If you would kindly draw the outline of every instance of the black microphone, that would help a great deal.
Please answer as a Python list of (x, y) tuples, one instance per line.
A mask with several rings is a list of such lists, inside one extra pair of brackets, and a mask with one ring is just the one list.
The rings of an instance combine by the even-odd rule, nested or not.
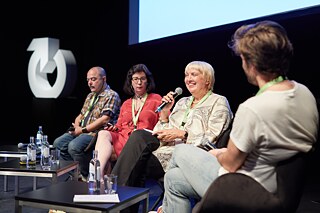
[(207, 138), (203, 138), (201, 141), (201, 144), (196, 147), (198, 147), (205, 150), (205, 151), (209, 151), (213, 149), (217, 149), (216, 145), (208, 140)]
[(18, 143), (18, 147), (19, 149), (23, 149), (27, 148), (28, 144), (20, 143)]
[[(175, 93), (174, 91), (173, 95), (174, 100), (177, 96), (182, 94), (182, 89), (179, 87), (178, 86), (175, 90)], [(167, 103), (166, 102), (162, 102), (157, 108), (155, 111), (157, 113), (161, 111)]]

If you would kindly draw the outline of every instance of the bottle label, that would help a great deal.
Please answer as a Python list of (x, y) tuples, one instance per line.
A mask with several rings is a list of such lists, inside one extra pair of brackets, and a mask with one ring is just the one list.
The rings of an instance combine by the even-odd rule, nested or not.
[(48, 147), (44, 147), (43, 149), (43, 153), (44, 157), (49, 157), (50, 153), (49, 152), (49, 148)]
[(28, 160), (29, 161), (36, 161), (36, 150), (34, 150), (28, 149), (27, 153), (29, 154), (27, 154)]
[(31, 150), (31, 159), (32, 161), (36, 161), (36, 150)]
[(100, 166), (98, 166), (97, 169), (97, 178), (96, 178), (99, 182), (100, 180)]
[(88, 180), (90, 181), (94, 181), (94, 165), (91, 163), (89, 163), (89, 175)]
[(42, 134), (41, 133), (37, 133), (36, 138), (37, 139), (41, 139), (42, 141)]

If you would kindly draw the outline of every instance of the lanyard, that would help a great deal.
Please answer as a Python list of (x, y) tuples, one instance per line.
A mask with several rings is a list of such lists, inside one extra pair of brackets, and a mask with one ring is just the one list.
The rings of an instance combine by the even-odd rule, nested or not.
[(256, 95), (256, 96), (260, 94), (270, 87), (280, 82), (284, 81), (284, 78), (282, 76), (278, 76), (278, 77), (268, 82), (260, 88)]
[(95, 93), (91, 99), (88, 109), (84, 115), (84, 119), (82, 119), (81, 124), (82, 127), (84, 123), (84, 121), (88, 119), (87, 117), (88, 115), (91, 111), (94, 105), (97, 103), (98, 99), (98, 95)]
[(132, 102), (132, 119), (134, 126), (134, 130), (138, 129), (137, 128), (137, 123), (139, 115), (146, 101), (148, 94), (146, 93), (143, 97), (142, 104), (139, 109), (136, 115), (135, 112), (135, 108), (134, 110), (135, 106), (134, 108), (135, 104), (135, 100), (133, 97)]
[[(183, 127), (186, 123), (187, 118), (190, 112), (191, 106), (194, 99), (194, 97), (192, 96), (188, 105), (186, 112), (185, 112), (183, 120), (181, 124), (181, 127)], [(196, 104), (194, 108), (201, 104), (202, 103), (207, 99), (210, 94), (211, 96), (212, 91), (210, 89), (205, 96)]]

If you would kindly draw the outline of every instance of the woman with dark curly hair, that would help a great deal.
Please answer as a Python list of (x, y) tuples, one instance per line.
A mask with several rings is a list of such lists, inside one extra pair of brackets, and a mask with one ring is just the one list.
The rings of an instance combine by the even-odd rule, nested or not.
[(109, 125), (98, 133), (97, 141), (95, 146), (95, 150), (98, 150), (98, 159), (100, 160), (101, 176), (100, 175), (102, 181), (106, 169), (107, 172), (110, 168), (108, 163), (113, 153), (117, 156), (119, 155), (132, 132), (138, 129), (153, 129), (157, 122), (158, 122), (159, 116), (155, 111), (157, 107), (161, 104), (161, 96), (152, 92), (155, 88), (155, 84), (153, 76), (145, 64), (138, 64), (133, 66), (129, 69), (123, 89), (125, 93), (132, 96), (123, 103), (120, 109), (120, 113), (116, 125)]

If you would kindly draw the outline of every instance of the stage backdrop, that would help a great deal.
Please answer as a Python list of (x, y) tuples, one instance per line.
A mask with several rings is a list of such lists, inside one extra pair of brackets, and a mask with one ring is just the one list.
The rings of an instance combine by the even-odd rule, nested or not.
[[(177, 87), (182, 87), (184, 96), (189, 95), (184, 85), (184, 68), (192, 60), (203, 60), (212, 64), (216, 73), (215, 92), (227, 97), (234, 113), (240, 103), (257, 92), (257, 88), (249, 85), (241, 67), (241, 62), (239, 58), (232, 55), (228, 48), (227, 43), (235, 29), (246, 22), (240, 22), (216, 28), (211, 28), (133, 45), (128, 45), (128, 31), (129, 7), (127, 1), (103, 1), (92, 1), (88, 3), (78, 3), (74, 6), (58, 2), (50, 3), (21, 3), (17, 1), (11, 1), (2, 9), (8, 11), (0, 13), (1, 19), (1, 42), (2, 52), (1, 63), (2, 75), (1, 88), (2, 138), (1, 143), (14, 144), (21, 142), (27, 143), (30, 135), (35, 135), (39, 124), (43, 126), (44, 133), (48, 135), (50, 143), (67, 129), (78, 114), (86, 96), (89, 91), (86, 80), (86, 73), (93, 66), (103, 66), (107, 71), (107, 80), (111, 87), (121, 95), (122, 101), (127, 98), (122, 89), (126, 73), (131, 66), (137, 63), (145, 63), (154, 74), (158, 93), (163, 95)], [(34, 38), (50, 38), (59, 40), (59, 50), (70, 51), (74, 57), (76, 73), (74, 81), (74, 88), (64, 97), (52, 98), (40, 98), (35, 96), (30, 87), (28, 79), (28, 67), (33, 51), (28, 50), (30, 43)], [(312, 10), (304, 11), (292, 17), (280, 16), (272, 16), (267, 18), (280, 22), (287, 30), (294, 47), (295, 54), (289, 78), (294, 79), (308, 86), (317, 98), (320, 98), (319, 89), (319, 82), (320, 16), (320, 7)], [(48, 81), (53, 85), (58, 72), (56, 67), (51, 73), (47, 73)], [(255, 19), (250, 22), (257, 21), (262, 19)]]

